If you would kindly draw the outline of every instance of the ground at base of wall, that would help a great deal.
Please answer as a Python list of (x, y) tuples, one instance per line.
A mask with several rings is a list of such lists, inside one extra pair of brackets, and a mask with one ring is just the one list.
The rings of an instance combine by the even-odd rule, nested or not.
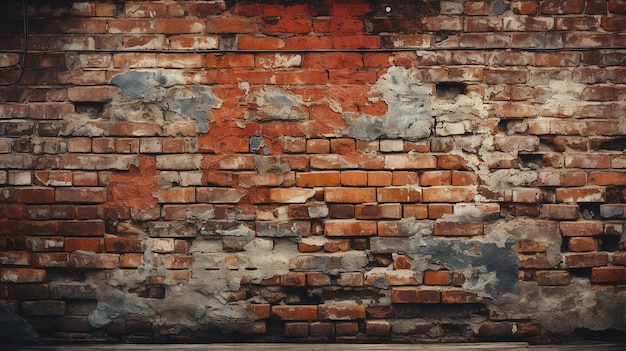
[[(469, 343), (439, 344), (291, 344), (283, 343), (277, 344), (271, 343), (235, 344), (177, 344), (148, 344), (144, 345), (134, 344), (77, 345), (38, 346), (13, 348), (14, 351), (49, 351), (58, 350), (71, 351), (75, 350), (88, 351), (103, 351), (107, 350), (126, 351), (161, 350), (192, 350), (223, 351), (240, 350), (244, 348), (250, 351), (262, 351), (282, 349), (288, 350), (311, 351), (323, 350), (328, 351), (373, 351), (392, 350), (396, 351), (445, 350), (479, 350), (483, 351), (496, 350), (539, 350), (564, 351), (589, 350), (620, 351), (626, 349), (626, 343), (585, 342), (573, 344), (553, 345), (530, 345), (524, 342), (500, 342), (496, 343)], [(1, 345), (0, 350), (4, 350)]]

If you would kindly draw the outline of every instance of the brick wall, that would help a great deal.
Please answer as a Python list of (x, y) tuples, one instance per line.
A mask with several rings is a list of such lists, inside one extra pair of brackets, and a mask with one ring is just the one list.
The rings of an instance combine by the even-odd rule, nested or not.
[(624, 233), (626, 197), (626, 1), (365, 1), (61, 1), (29, 0), (29, 53), (20, 64), (23, 41), (22, 4), (3, 0), (0, 9), (0, 159), (0, 298), (5, 342), (90, 340), (110, 342), (189, 341), (467, 341), (516, 339), (546, 342), (581, 337), (618, 336), (626, 330), (626, 253)]

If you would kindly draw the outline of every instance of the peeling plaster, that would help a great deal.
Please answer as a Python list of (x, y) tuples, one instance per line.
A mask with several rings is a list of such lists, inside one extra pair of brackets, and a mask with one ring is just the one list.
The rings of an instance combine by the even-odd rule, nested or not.
[(402, 138), (408, 140), (418, 140), (430, 136), (434, 122), (431, 116), (430, 97), (432, 93), (431, 87), (420, 82), (415, 76), (415, 71), (400, 67), (389, 67), (386, 74), (382, 75), (370, 91), (370, 102), (384, 101), (388, 106), (388, 113), (383, 116), (372, 116), (364, 114), (355, 115), (349, 114), (344, 114), (344, 118), (351, 127), (344, 134), (360, 140), (371, 141), (380, 138)]

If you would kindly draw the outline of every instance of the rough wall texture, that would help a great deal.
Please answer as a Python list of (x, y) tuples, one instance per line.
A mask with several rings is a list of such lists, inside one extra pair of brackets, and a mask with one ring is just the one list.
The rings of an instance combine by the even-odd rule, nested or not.
[[(3, 340), (189, 341), (256, 340), (328, 341), (466, 341), (492, 339), (547, 340), (626, 332), (626, 254), (624, 229), (626, 198), (626, 1), (332, 1), (29, 1), (29, 50), (19, 84), (0, 86), (0, 323)], [(23, 43), (21, 2), (3, 1), (0, 5), (0, 63), (5, 67), (19, 61)], [(1, 82), (16, 80), (18, 66), (0, 70)]]

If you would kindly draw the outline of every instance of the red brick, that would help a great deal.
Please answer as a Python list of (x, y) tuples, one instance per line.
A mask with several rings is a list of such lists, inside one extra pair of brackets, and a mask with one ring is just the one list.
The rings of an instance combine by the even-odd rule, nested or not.
[(212, 17), (208, 22), (207, 20), (206, 31), (208, 33), (235, 33), (239, 34), (244, 33), (256, 33), (258, 30), (258, 26), (254, 19), (243, 17)]
[(381, 203), (390, 202), (415, 202), (420, 201), (421, 197), (421, 193), (419, 189), (414, 188), (410, 187), (389, 187), (377, 189), (377, 201)]
[(128, 253), (120, 255), (119, 267), (122, 268), (138, 268), (144, 266), (145, 262), (144, 261), (144, 257), (143, 253)]
[(330, 151), (330, 141), (325, 139), (308, 139), (307, 142), (306, 152), (309, 153), (322, 154), (329, 153)]
[(626, 268), (622, 267), (607, 267), (603, 268), (593, 268), (591, 275), (591, 283), (615, 283), (622, 282), (626, 281)]
[(67, 236), (100, 236), (104, 235), (105, 230), (104, 221), (100, 220), (88, 220), (84, 221), (59, 221), (59, 234)]
[(549, 271), (537, 271), (536, 274), (537, 284), (541, 286), (549, 286), (568, 285), (570, 282), (570, 274), (568, 271), (560, 270), (551, 270)]
[(41, 282), (45, 281), (46, 277), (46, 271), (41, 269), (23, 268), (0, 268), (0, 282), (7, 283), (32, 283)]
[(130, 238), (118, 237), (106, 237), (105, 240), (105, 248), (107, 252), (112, 252), (125, 253), (134, 252), (139, 253), (144, 251), (144, 241), (141, 239)]
[(582, 188), (556, 188), (556, 201), (569, 203), (574, 202), (605, 202), (606, 192), (605, 188), (597, 187), (586, 187)]
[(476, 294), (460, 290), (445, 290), (441, 292), (442, 296), (442, 303), (449, 304), (464, 304), (475, 303), (479, 302), (479, 298)]
[(289, 323), (285, 323), (284, 329), (286, 338), (287, 337), (307, 337), (309, 333), (309, 324), (305, 322), (287, 322)]
[(274, 188), (270, 189), (269, 196), (270, 202), (285, 203), (305, 203), (309, 199), (315, 195), (315, 190), (311, 189), (289, 188), (279, 189), (281, 188)]
[(300, 187), (309, 187), (332, 186), (338, 186), (340, 183), (340, 173), (332, 171), (319, 171), (321, 172), (296, 173), (296, 185)]
[(306, 274), (302, 272), (291, 272), (287, 274), (282, 276), (281, 277), (281, 285), (284, 286), (296, 287), (299, 286), (306, 286)]
[(21, 303), (20, 308), (21, 313), (27, 316), (60, 316), (65, 314), (66, 310), (66, 303), (63, 301), (46, 300), (48, 301), (26, 301)]
[(308, 272), (306, 278), (308, 287), (309, 286), (323, 286), (330, 285), (331, 283), (330, 276), (324, 273), (320, 272)]
[(72, 202), (95, 203), (101, 203), (106, 202), (107, 198), (107, 193), (106, 188), (96, 187), (85, 187), (81, 188), (60, 188), (56, 189), (55, 194), (55, 202)]
[(323, 246), (325, 252), (340, 252), (349, 251), (351, 246), (350, 241), (349, 239), (342, 239), (338, 240), (333, 240), (325, 242)]
[(376, 189), (372, 188), (326, 188), (325, 191), (325, 202), (344, 203), (355, 203), (376, 202)]
[(361, 319), (365, 318), (365, 306), (335, 305), (319, 305), (318, 314), (320, 320), (350, 320)]
[(422, 173), (420, 177), (420, 184), (423, 186), (432, 186), (451, 185), (452, 179), (452, 171), (427, 171)]
[(596, 251), (596, 240), (591, 237), (570, 237), (568, 245), (569, 251), (576, 252), (581, 252)]
[(483, 235), (483, 223), (468, 223), (446, 222), (436, 222), (434, 230), (435, 235), (442, 236), (466, 236)]
[(520, 268), (537, 269), (546, 269), (553, 268), (548, 259), (547, 254), (543, 253), (539, 253), (534, 255), (519, 255), (520, 263)]
[(604, 266), (608, 265), (609, 257), (608, 253), (604, 252), (599, 253), (588, 253), (566, 254), (564, 260), (566, 268), (580, 268), (595, 267)]
[(352, 336), (357, 335), (359, 331), (358, 328), (358, 323), (356, 322), (339, 322), (335, 323), (335, 332), (337, 336)]
[(515, 14), (524, 15), (532, 15), (537, 14), (538, 9), (537, 2), (538, 1), (514, 1), (512, 4), (512, 9)]
[(392, 172), (392, 185), (394, 186), (417, 185), (419, 185), (419, 178), (417, 172), (403, 171)]
[(68, 88), (68, 97), (70, 101), (85, 102), (96, 102), (109, 101), (113, 99), (117, 94), (117, 89), (112, 86), (83, 86), (77, 87)]
[(563, 236), (590, 236), (601, 235), (603, 231), (603, 223), (600, 221), (579, 221), (575, 222), (560, 222), (560, 229)]
[(615, 171), (611, 172), (607, 171), (608, 172), (591, 172), (589, 176), (588, 185), (611, 185), (615, 186), (622, 185), (626, 185), (626, 171)]
[(97, 252), (101, 252), (104, 245), (103, 239), (99, 238), (65, 238), (65, 251), (70, 252), (80, 250), (84, 251)]
[(270, 317), (271, 306), (268, 304), (251, 304), (246, 306), (246, 309), (253, 314), (258, 317), (264, 319), (266, 319)]
[(328, 220), (325, 225), (325, 235), (330, 237), (343, 236), (375, 236), (377, 233), (377, 225), (375, 221), (367, 221), (345, 220)]
[(344, 286), (359, 287), (364, 285), (364, 278), (363, 273), (357, 272), (344, 272), (340, 274), (339, 278), (336, 283), (340, 286)]
[(33, 254), (31, 258), (32, 260), (32, 267), (39, 268), (61, 268), (68, 267), (69, 255), (68, 253), (60, 252), (53, 252), (49, 253), (41, 253)]
[(46, 284), (20, 284), (16, 285), (7, 285), (7, 291), (6, 298), (10, 299), (21, 300), (44, 300), (50, 298), (49, 286)]
[(413, 287), (398, 287), (392, 289), (392, 301), (395, 303), (419, 303), (426, 304), (441, 303), (441, 293), (439, 290), (425, 289)]
[(439, 271), (426, 271), (424, 274), (424, 285), (449, 285), (451, 282), (451, 272), (446, 270), (441, 270)]
[(423, 204), (407, 204), (403, 206), (403, 217), (406, 218), (414, 217), (418, 219), (423, 219), (428, 218), (428, 206)]
[(578, 205), (556, 204), (546, 204), (541, 206), (541, 216), (547, 218), (551, 219), (570, 220), (575, 220), (579, 219), (580, 215), (580, 209)]
[(318, 316), (318, 306), (314, 305), (275, 305), (277, 306), (272, 306), (271, 310), (272, 314), (282, 320), (293, 321), (302, 321), (317, 320)]
[(369, 320), (365, 324), (366, 330), (366, 334), (370, 336), (389, 336), (391, 332), (391, 323), (387, 321)]
[(432, 169), (437, 168), (437, 157), (433, 155), (417, 155), (389, 154), (385, 155), (384, 168), (392, 170), (405, 169)]
[(446, 214), (452, 214), (454, 211), (453, 205), (449, 204), (429, 204), (428, 207), (428, 218), (433, 219), (437, 219), (441, 218)]
[(457, 187), (434, 187), (432, 188), (426, 188), (422, 189), (422, 197), (424, 202), (450, 202), (455, 203), (469, 201), (473, 200), (475, 194), (474, 190), (469, 188)]
[(309, 324), (309, 332), (311, 336), (331, 336), (335, 335), (335, 330), (334, 323), (330, 322), (314, 322)]
[(106, 254), (86, 253), (80, 252), (82, 253), (74, 253), (70, 254), (70, 267), (75, 268), (105, 269), (114, 269), (118, 267), (120, 255), (116, 254)]
[(540, 2), (540, 13), (543, 14), (559, 15), (568, 14), (578, 14), (583, 12), (584, 8), (584, 0), (555, 1), (557, 0), (545, 0)]
[(341, 174), (341, 185), (346, 186), (367, 186), (367, 171), (342, 171)]
[(241, 50), (274, 50), (281, 49), (285, 48), (286, 44), (282, 39), (270, 37), (265, 37), (243, 36), (239, 35), (238, 38), (238, 48)]

